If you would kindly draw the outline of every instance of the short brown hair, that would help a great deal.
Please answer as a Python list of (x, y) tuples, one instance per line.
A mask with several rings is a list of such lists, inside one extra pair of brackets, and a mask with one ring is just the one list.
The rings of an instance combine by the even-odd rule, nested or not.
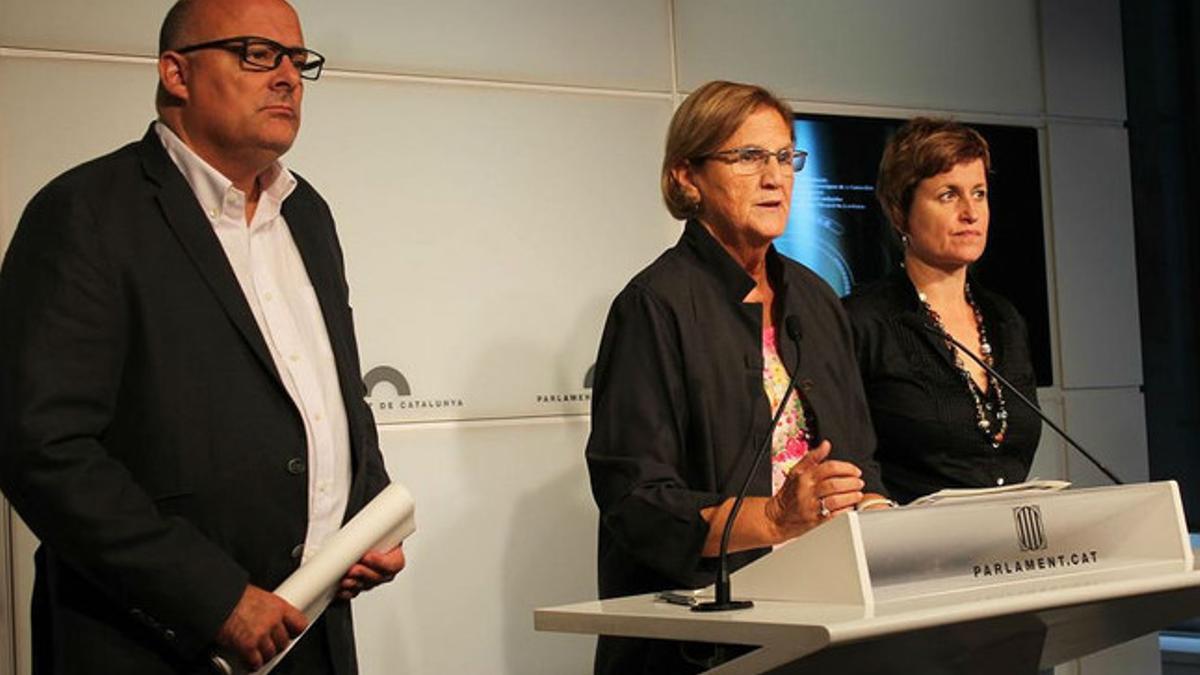
[(720, 149), (721, 144), (731, 137), (748, 117), (759, 109), (765, 107), (778, 111), (788, 127), (794, 141), (793, 110), (764, 88), (754, 85), (712, 80), (690, 94), (676, 111), (669, 126), (661, 172), (661, 191), (667, 207), (674, 218), (683, 219), (695, 216), (700, 203), (692, 196), (687, 194), (671, 173), (674, 168)]
[(959, 122), (944, 118), (917, 117), (904, 124), (887, 142), (879, 167), (875, 194), (883, 210), (895, 230), (903, 232), (916, 188), (921, 181), (949, 170), (960, 163), (981, 159), (986, 173), (991, 171), (990, 154), (987, 142), (977, 131)]

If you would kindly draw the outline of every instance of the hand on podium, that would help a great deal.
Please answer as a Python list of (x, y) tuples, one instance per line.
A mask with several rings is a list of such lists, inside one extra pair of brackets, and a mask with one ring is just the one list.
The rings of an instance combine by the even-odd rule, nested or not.
[[(852, 463), (827, 459), (832, 449), (827, 439), (810, 450), (793, 466), (779, 491), (772, 497), (747, 497), (743, 511), (736, 520), (729, 547), (733, 552), (782, 544), (804, 533), (837, 514), (853, 509), (864, 499), (862, 471)], [(709, 524), (709, 532), (702, 549), (702, 556), (713, 557), (718, 555), (722, 530), (735, 500), (732, 496), (720, 504), (702, 509), (700, 514)], [(868, 493), (867, 497), (883, 500), (880, 496)]]
[(810, 450), (790, 470), (784, 483), (766, 505), (766, 515), (778, 532), (780, 542), (792, 539), (815, 527), (825, 520), (854, 508), (863, 498), (864, 483), (861, 470), (852, 463), (827, 459), (832, 449), (829, 441), (825, 440)]

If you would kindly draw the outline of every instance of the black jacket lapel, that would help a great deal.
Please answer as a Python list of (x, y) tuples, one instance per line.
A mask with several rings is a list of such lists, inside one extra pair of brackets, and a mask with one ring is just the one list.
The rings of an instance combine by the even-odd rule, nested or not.
[(324, 205), (307, 184), (297, 176), (298, 186), (283, 204), (282, 212), (296, 245), (317, 298), (335, 362), (340, 387), (350, 429), (351, 450), (354, 464), (357, 468), (363, 456), (359, 435), (355, 431), (356, 426), (364, 421), (355, 419), (363, 395), (362, 374), (358, 372), (355, 342), (346, 297), (347, 291), (334, 237), (332, 219)]
[(138, 148), (147, 178), (160, 187), (156, 196), (166, 221), (231, 320), (262, 364), (282, 386), (282, 382), (264, 339), (220, 243), (189, 185), (170, 159), (152, 126)]
[[(344, 398), (347, 393), (345, 383), (348, 374), (346, 370), (352, 360), (348, 358), (349, 337), (343, 318), (346, 312), (346, 307), (341, 278), (332, 244), (328, 239), (330, 225), (322, 222), (315, 214), (323, 212), (322, 206), (310, 197), (305, 185), (302, 181), (284, 203), (282, 212), (298, 250), (317, 298), (336, 363)], [(351, 374), (357, 382), (360, 374)]]

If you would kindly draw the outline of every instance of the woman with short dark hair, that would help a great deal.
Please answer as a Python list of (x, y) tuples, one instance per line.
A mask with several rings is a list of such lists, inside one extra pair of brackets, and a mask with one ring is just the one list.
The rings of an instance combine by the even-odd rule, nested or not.
[(904, 266), (883, 280), (853, 294), (844, 301), (854, 333), (858, 359), (878, 441), (877, 456), (889, 494), (902, 503), (946, 487), (960, 488), (998, 486), (1025, 480), (1040, 438), (1040, 419), (1022, 404), (1013, 405), (998, 381), (948, 339), (953, 337), (1015, 384), (1029, 399), (1036, 399), (1036, 383), (1024, 321), (1010, 303), (978, 285), (968, 268), (985, 253), (989, 224), (988, 177), (992, 166), (987, 142), (976, 130), (952, 120), (917, 118), (904, 125), (887, 143), (879, 170), (876, 195), (903, 247)]

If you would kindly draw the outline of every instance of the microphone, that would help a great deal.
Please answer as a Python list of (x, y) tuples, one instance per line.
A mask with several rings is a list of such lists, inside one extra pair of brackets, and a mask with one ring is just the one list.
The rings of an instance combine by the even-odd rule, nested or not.
[(926, 323), (917, 321), (915, 323), (925, 330), (934, 334), (943, 339), (948, 340), (999, 382), (1009, 391), (1017, 396), (1021, 402), (1034, 412), (1049, 426), (1096, 467), (1116, 485), (1125, 484), (1117, 476), (1050, 419), (1039, 407), (1025, 396), (1011, 383), (959, 341), (948, 333)]
[(774, 414), (766, 436), (755, 455), (754, 461), (741, 486), (724, 526), (719, 551), (719, 570), (715, 585), (715, 597), (713, 601), (695, 604), (691, 611), (708, 612), (739, 610), (753, 607), (753, 602), (748, 600), (732, 600), (728, 564), (728, 548), (734, 522), (744, 501), (751, 481), (768, 449), (771, 445), (775, 428), (793, 393), (800, 370), (800, 345), (802, 334), (801, 321), (795, 315), (788, 315), (784, 321), (785, 330), (789, 338), (795, 342), (797, 350), (797, 361), (784, 396)]

